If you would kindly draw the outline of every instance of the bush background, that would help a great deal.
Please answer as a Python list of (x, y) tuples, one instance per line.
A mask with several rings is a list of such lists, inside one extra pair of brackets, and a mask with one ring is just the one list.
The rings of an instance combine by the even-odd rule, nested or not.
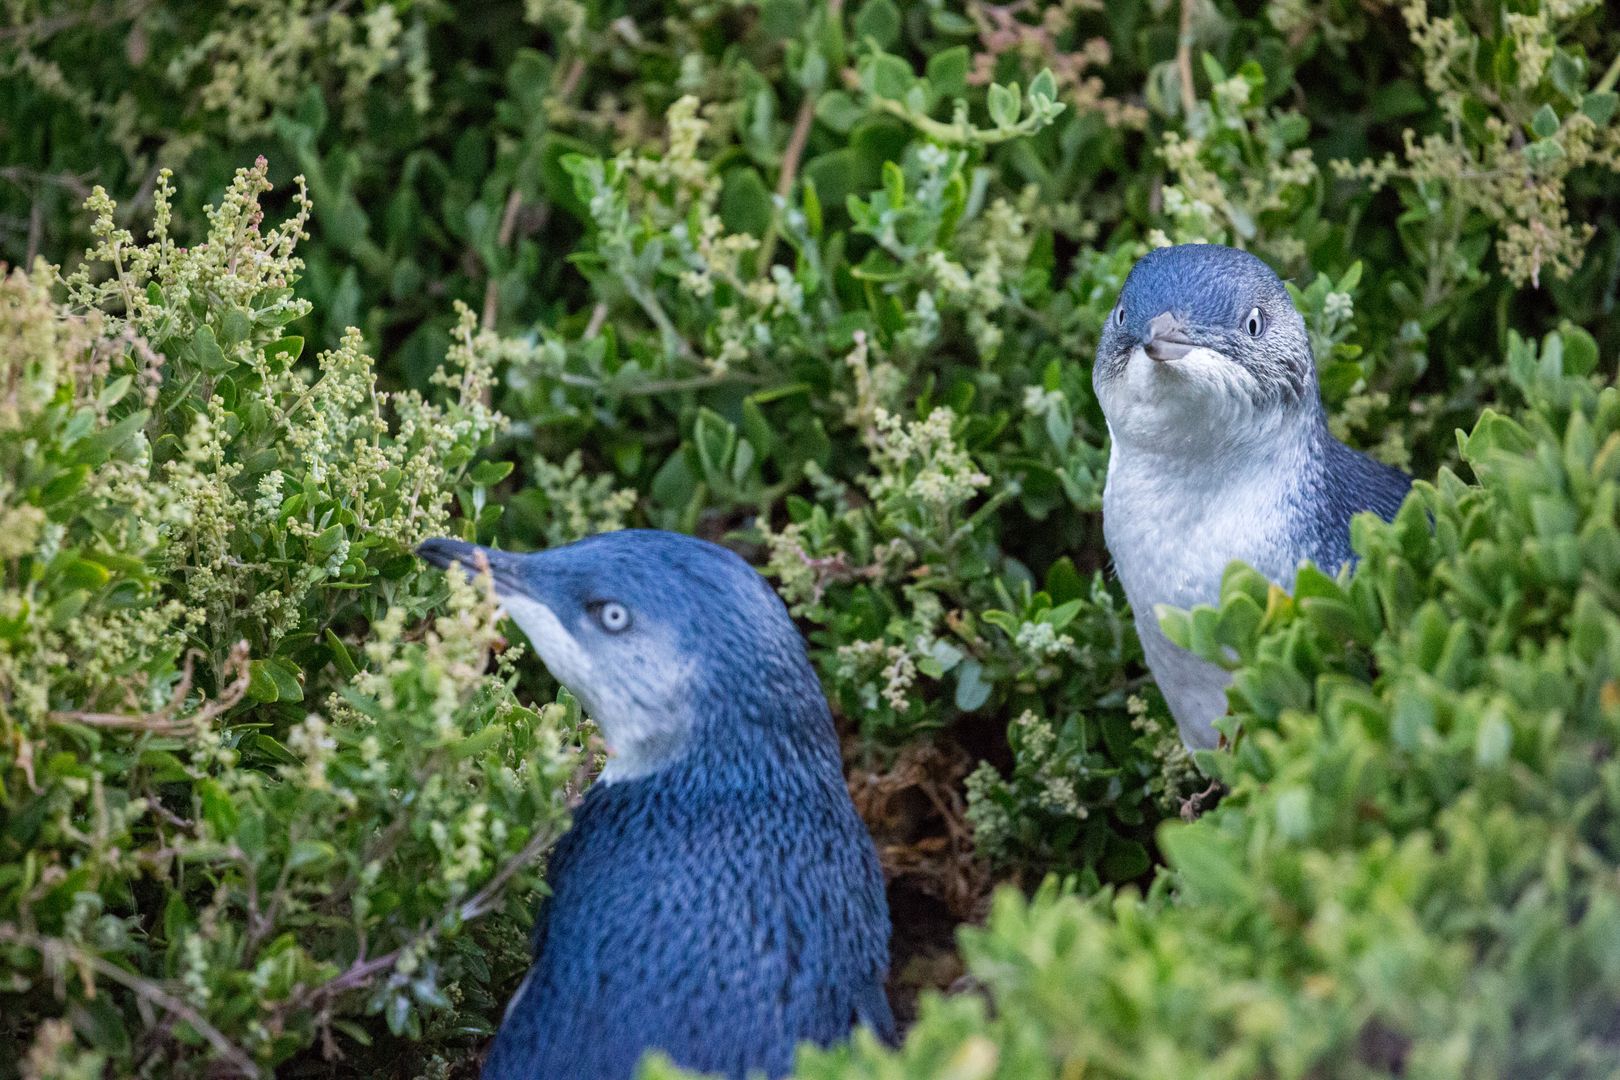
[[(0, 27), (0, 252), (14, 268), (3, 286), (0, 545), (0, 1074), (468, 1075), (517, 977), (544, 850), (595, 764), (590, 728), (477, 597), (414, 565), (409, 546), (441, 530), (524, 549), (630, 523), (680, 529), (733, 544), (772, 577), (801, 621), (846, 737), (851, 790), (881, 845), (896, 919), (894, 997), (916, 1028), (897, 1057), (868, 1044), (806, 1058), (804, 1076), (1615, 1076), (1620, 979), (1620, 628), (1620, 410), (1611, 384), (1619, 346), (1620, 35), (1600, 2), (1428, 2), (700, 3), (21, 3)], [(1289, 597), (1234, 571), (1221, 606), (1176, 624), (1187, 644), (1236, 663), (1242, 744), (1198, 763), (1231, 792), (1194, 826), (1177, 822), (1208, 781), (1178, 747), (1107, 566), (1097, 511), (1108, 450), (1088, 371), (1097, 331), (1131, 263), (1152, 244), (1193, 239), (1239, 244), (1266, 257), (1296, 287), (1338, 434), (1427, 481), (1394, 526), (1362, 528), (1355, 580), (1305, 574)]]

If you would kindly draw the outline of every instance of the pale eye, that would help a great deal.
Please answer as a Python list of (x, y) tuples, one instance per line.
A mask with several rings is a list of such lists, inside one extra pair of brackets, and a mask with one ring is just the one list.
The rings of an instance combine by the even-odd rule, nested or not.
[(1250, 336), (1258, 338), (1265, 330), (1265, 317), (1258, 307), (1254, 307), (1248, 314), (1245, 320), (1245, 329)]
[(620, 633), (629, 627), (631, 622), (631, 616), (627, 608), (618, 602), (608, 601), (599, 606), (596, 613), (597, 620), (603, 629), (610, 633)]
[(1123, 326), (1125, 319), (1125, 314), (1122, 303), (1115, 308), (1113, 321), (1116, 327)]

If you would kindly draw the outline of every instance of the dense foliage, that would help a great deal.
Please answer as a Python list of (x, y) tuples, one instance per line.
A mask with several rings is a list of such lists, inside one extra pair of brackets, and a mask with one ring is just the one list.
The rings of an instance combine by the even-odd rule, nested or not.
[[(896, 992), (954, 982), (953, 923), (974, 989), (925, 1001), (906, 1047), (813, 1054), (804, 1076), (1612, 1076), (1616, 1044), (1620, 693), (1620, 403), (1612, 389), (1620, 282), (1620, 33), (1593, 0), (899, 2), (526, 0), (524, 4), (16, 2), (0, 30), (0, 460), (0, 1021), (0, 1075), (316, 1071), (443, 1075), (469, 1069), (515, 980), (540, 860), (593, 762), (578, 712), (501, 633), (485, 600), (414, 564), (409, 546), (441, 530), (526, 548), (636, 523), (724, 538), (770, 574), (801, 623), (848, 740), (851, 788), (880, 841), (896, 910)], [(1148, 677), (1103, 548), (1098, 514), (1108, 443), (1088, 372), (1098, 328), (1132, 262), (1152, 244), (1203, 239), (1254, 249), (1293, 281), (1338, 434), (1425, 480), (1396, 524), (1361, 528), (1354, 578), (1304, 572), (1291, 596), (1234, 569), (1222, 605), (1174, 623), (1186, 643), (1236, 668), (1232, 751), (1189, 760)]]

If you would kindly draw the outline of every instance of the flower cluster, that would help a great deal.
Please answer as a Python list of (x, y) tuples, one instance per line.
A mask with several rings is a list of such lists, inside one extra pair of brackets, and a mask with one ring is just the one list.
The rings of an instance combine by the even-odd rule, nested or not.
[[(177, 1073), (266, 1070), (369, 1015), (402, 1035), (491, 977), (459, 952), (466, 928), (497, 909), (506, 883), (532, 881), (532, 867), (562, 826), (578, 715), (524, 709), (511, 692), (519, 649), (506, 649), (487, 592), (418, 568), (409, 547), (449, 527), (448, 504), (474, 502), (484, 491), (471, 460), (503, 424), (487, 404), (491, 362), (464, 321), (429, 398), (381, 391), (358, 331), (307, 365), (285, 325), (308, 309), (292, 297), (307, 201), (282, 226), (264, 226), (265, 165), (243, 170), (208, 214), (207, 239), (184, 248), (172, 240), (168, 178), (159, 179), (153, 227), (145, 244), (115, 223), (113, 201), (98, 191), (90, 200), (96, 243), (65, 286), (75, 308), (54, 299), (55, 271), (44, 265), (0, 278), (0, 381), (10, 388), (0, 412), (0, 518), (16, 541), (0, 561), (0, 813), (35, 824), (0, 841), (0, 862), (39, 869), (0, 898), (6, 993), (107, 1011), (99, 1034), (47, 1022), (30, 1035), (29, 1070), (53, 1077), (129, 1059), (131, 1026)], [(65, 964), (82, 972), (69, 988), (58, 976)], [(443, 615), (415, 628), (442, 601)]]

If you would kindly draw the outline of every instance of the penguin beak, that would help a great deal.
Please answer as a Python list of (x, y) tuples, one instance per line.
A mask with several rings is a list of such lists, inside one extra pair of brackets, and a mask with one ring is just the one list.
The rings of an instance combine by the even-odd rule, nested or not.
[(1197, 347), (1185, 330), (1185, 322), (1171, 312), (1163, 312), (1149, 321), (1146, 336), (1142, 343), (1145, 352), (1152, 360), (1163, 362), (1180, 359)]
[[(449, 538), (433, 538), (422, 543), (415, 552), (424, 561), (445, 570), (458, 566), (471, 577), (487, 568), (493, 578), (495, 596), (501, 608), (516, 623), (553, 675), (581, 699), (592, 714), (600, 717), (598, 696), (593, 693), (600, 681), (591, 657), (540, 594), (544, 588), (543, 580), (536, 580), (533, 560), (544, 558), (546, 552), (523, 554), (505, 552)], [(526, 565), (531, 574), (522, 573)]]
[(522, 555), (497, 550), (450, 538), (434, 538), (423, 542), (416, 550), (418, 557), (438, 568), (448, 570), (453, 565), (459, 565), (471, 577), (488, 569), (495, 583), (497, 596), (528, 595), (520, 569)]

